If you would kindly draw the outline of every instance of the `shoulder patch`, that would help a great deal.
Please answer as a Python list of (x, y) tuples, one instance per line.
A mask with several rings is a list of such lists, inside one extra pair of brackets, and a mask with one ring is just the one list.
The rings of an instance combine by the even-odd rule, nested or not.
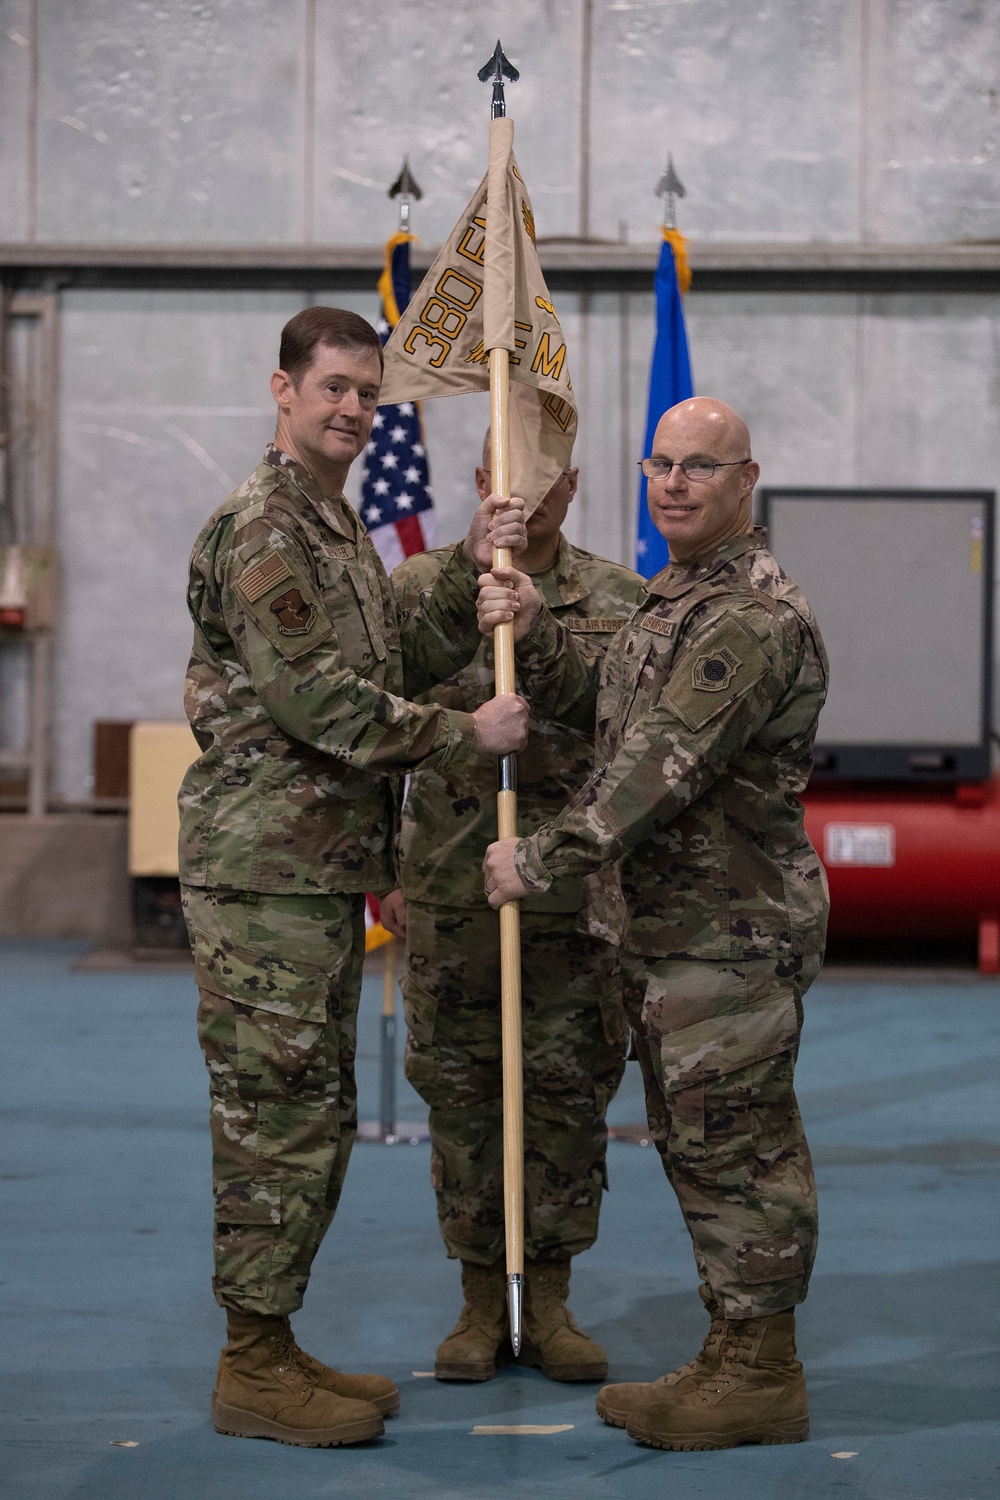
[(287, 556), (276, 546), (244, 570), (236, 580), (235, 591), (245, 603), (248, 615), (271, 644), (288, 661), (294, 661), (334, 634), (333, 624), (323, 610), (314, 584), (305, 568), (298, 566), (294, 556)]
[(697, 657), (692, 669), (692, 686), (700, 691), (717, 692), (725, 690), (730, 684), (742, 664), (739, 658), (727, 647), (720, 647), (713, 652), (703, 653)]
[(291, 588), (270, 603), (269, 610), (276, 617), (278, 628), (284, 635), (293, 636), (305, 635), (311, 628), (316, 614), (315, 607), (304, 600), (299, 588)]
[(581, 633), (612, 633), (622, 629), (627, 622), (627, 617), (596, 617), (556, 616), (560, 623), (571, 631)]
[(253, 603), (263, 595), (279, 584), (292, 576), (291, 570), (280, 553), (273, 551), (266, 556), (246, 569), (237, 580), (237, 585), (249, 603)]
[(682, 646), (675, 658), (663, 696), (664, 701), (691, 731), (698, 732), (713, 718), (750, 691), (771, 668), (771, 660), (754, 631), (735, 614), (722, 615), (710, 631), (688, 649)]

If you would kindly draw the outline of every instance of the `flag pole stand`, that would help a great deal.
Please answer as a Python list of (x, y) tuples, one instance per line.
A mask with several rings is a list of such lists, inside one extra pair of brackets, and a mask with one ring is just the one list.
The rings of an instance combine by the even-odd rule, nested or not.
[(380, 1041), (380, 1107), (379, 1114), (381, 1131), (384, 1141), (391, 1141), (396, 1134), (395, 1042), (395, 940), (391, 937), (384, 947), (383, 995)]

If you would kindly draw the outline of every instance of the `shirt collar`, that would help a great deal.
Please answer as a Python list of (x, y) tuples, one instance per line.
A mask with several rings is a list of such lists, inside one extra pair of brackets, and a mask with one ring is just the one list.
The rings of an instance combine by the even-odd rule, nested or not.
[(646, 583), (647, 593), (671, 599), (679, 598), (703, 581), (711, 577), (725, 566), (747, 553), (767, 546), (767, 533), (765, 527), (755, 526), (751, 531), (732, 537), (711, 552), (689, 563), (672, 563)]
[(271, 442), (265, 449), (263, 461), (286, 476), (329, 526), (338, 533), (357, 540), (359, 529), (363, 530), (363, 525), (343, 496), (329, 498), (322, 493), (312, 473), (296, 459)]
[(590, 591), (583, 581), (572, 549), (564, 536), (560, 535), (559, 547), (555, 561), (549, 572), (554, 579), (555, 585), (564, 604), (573, 604), (586, 597)]

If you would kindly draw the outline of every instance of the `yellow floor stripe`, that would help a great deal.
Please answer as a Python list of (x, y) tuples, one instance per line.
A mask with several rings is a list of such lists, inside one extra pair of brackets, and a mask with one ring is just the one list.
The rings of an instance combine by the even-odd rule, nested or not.
[(572, 1430), (575, 1424), (548, 1425), (527, 1424), (518, 1425), (478, 1425), (473, 1428), (471, 1435), (550, 1435)]

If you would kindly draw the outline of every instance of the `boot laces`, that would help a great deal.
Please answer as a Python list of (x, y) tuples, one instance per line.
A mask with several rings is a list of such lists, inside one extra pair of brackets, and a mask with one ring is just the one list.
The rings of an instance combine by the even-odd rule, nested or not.
[(301, 1362), (301, 1354), (290, 1328), (282, 1332), (272, 1335), (270, 1340), (276, 1363), (275, 1367), (279, 1374), (292, 1376), (296, 1385), (315, 1386), (316, 1378), (312, 1371)]

